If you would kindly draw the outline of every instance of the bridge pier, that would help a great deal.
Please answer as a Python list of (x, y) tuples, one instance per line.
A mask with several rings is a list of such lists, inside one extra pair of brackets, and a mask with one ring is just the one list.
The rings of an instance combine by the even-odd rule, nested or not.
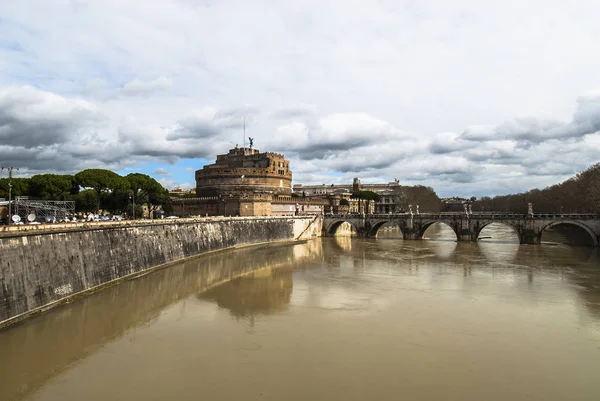
[(473, 239), (473, 234), (470, 232), (465, 232), (467, 233), (462, 233), (458, 234), (457, 232), (457, 241), (460, 242), (476, 242)]
[(520, 234), (519, 236), (520, 244), (536, 245), (541, 243), (541, 233), (539, 233), (532, 229), (524, 229)]
[(404, 241), (405, 240), (417, 240), (422, 239), (418, 231), (414, 230), (408, 230), (404, 231), (404, 229), (402, 232)]
[(457, 242), (473, 242), (477, 241), (478, 229), (475, 225), (473, 221), (467, 217), (466, 219), (455, 219), (450, 222), (449, 225), (453, 230), (457, 238)]

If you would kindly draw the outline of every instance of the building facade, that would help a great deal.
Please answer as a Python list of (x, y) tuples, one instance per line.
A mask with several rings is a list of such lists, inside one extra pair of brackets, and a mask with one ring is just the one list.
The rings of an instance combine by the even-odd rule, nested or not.
[[(352, 184), (310, 185), (297, 184), (293, 185), (294, 193), (299, 194), (304, 197), (312, 197), (316, 196), (329, 197), (333, 199), (331, 203), (332, 211), (337, 209), (340, 200), (345, 198), (348, 202), (348, 206), (349, 213), (381, 213), (383, 214), (404, 212), (404, 208), (398, 204), (398, 194), (401, 188), (398, 180), (383, 184), (362, 184), (359, 178), (354, 178)], [(359, 204), (358, 200), (351, 198), (352, 193), (358, 191), (372, 191), (378, 194), (381, 198), (376, 202), (372, 201), (367, 203), (364, 200)], [(337, 196), (340, 199), (336, 200)]]

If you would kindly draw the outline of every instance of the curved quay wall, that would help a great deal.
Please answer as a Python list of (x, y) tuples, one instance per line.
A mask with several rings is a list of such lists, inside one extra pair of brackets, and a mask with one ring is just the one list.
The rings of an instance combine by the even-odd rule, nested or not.
[(280, 241), (290, 241), (310, 238), (321, 234), (322, 218), (314, 216), (302, 217), (290, 217), (214, 218), (167, 220), (139, 222), (96, 223), (56, 226), (31, 226), (31, 231), (3, 231), (0, 238), (0, 328), (4, 327), (70, 300), (87, 292), (94, 291), (125, 278), (135, 277), (160, 267), (208, 252), (248, 245)]

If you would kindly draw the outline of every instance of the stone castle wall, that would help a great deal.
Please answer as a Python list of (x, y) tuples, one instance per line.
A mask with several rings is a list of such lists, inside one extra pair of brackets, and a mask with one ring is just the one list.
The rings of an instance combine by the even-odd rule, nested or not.
[(215, 188), (219, 191), (246, 190), (270, 190), (277, 193), (282, 193), (291, 194), (291, 188), (292, 176), (291, 172), (284, 174), (280, 174), (267, 169), (261, 169), (230, 168), (226, 169), (205, 169), (196, 171), (196, 186), (197, 193), (201, 193), (203, 189), (211, 188)]
[(281, 174), (266, 168), (263, 169), (259, 168), (243, 168), (213, 168), (198, 170), (196, 172), (196, 179), (208, 180), (221, 178), (234, 179), (238, 178), (239, 180), (243, 176), (246, 178), (269, 178), (276, 179), (285, 178), (291, 180), (292, 176), (291, 172)]
[(283, 155), (269, 152), (261, 153), (258, 149), (250, 148), (236, 148), (230, 149), (228, 154), (217, 155), (216, 163), (207, 165), (195, 172), (197, 194), (212, 195), (226, 194), (238, 192), (252, 192), (259, 191), (277, 194), (292, 194), (292, 172), (289, 168), (289, 161), (285, 160)]
[(245, 200), (242, 198), (239, 203), (239, 216), (268, 216), (272, 215), (272, 207), (270, 199), (260, 200), (255, 200), (251, 199)]
[[(180, 217), (203, 216), (283, 216), (289, 216), (311, 214), (317, 214), (322, 215), (330, 209), (326, 200), (314, 199), (302, 199), (289, 196), (277, 196), (273, 197), (269, 194), (249, 194), (245, 193), (240, 196), (232, 197), (182, 198), (172, 198), (173, 214)], [(295, 212), (298, 207), (298, 213)]]
[(173, 209), (172, 214), (180, 217), (201, 216), (215, 216), (219, 215), (219, 199), (216, 197), (207, 197), (205, 198), (171, 198), (171, 201)]
[(324, 206), (317, 204), (305, 204), (296, 206), (296, 204), (292, 203), (272, 203), (271, 206), (271, 214), (275, 216), (291, 216), (296, 215), (296, 207), (298, 207), (298, 215), (307, 215), (312, 214), (322, 215), (324, 212)]

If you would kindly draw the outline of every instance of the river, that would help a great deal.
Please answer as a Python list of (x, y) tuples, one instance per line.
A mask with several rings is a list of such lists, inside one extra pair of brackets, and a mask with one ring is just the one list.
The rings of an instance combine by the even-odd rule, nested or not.
[[(518, 245), (512, 232), (494, 226), (481, 235), (492, 237), (478, 243), (454, 243), (451, 233), (438, 227), (426, 232), (427, 241), (402, 241), (394, 230), (383, 230), (377, 240), (343, 237), (316, 239), (302, 244), (255, 247), (206, 255), (120, 284), (51, 311), (0, 332), (0, 392), (2, 400), (399, 400), (600, 400), (600, 263), (598, 249), (560, 245)], [(206, 265), (232, 268), (254, 262), (260, 270), (207, 289)]]

